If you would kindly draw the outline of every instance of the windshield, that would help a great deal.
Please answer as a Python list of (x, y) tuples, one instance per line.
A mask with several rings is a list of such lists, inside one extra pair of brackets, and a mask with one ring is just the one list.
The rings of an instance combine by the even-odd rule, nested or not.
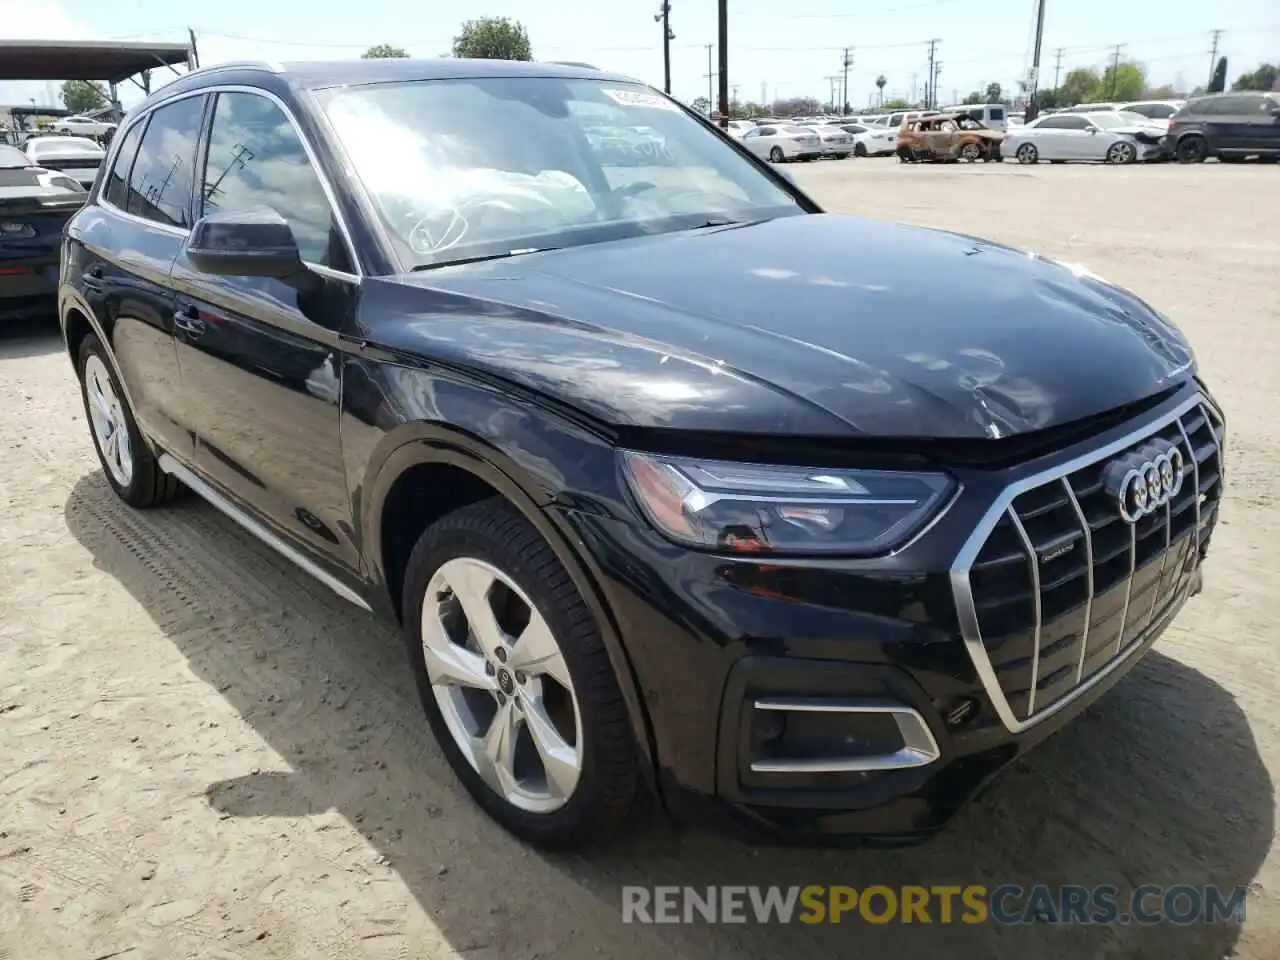
[(1115, 116), (1122, 120), (1125, 125), (1150, 125), (1151, 119), (1141, 114), (1131, 111), (1117, 111)]
[(612, 240), (731, 222), (753, 221), (804, 212), (795, 199), (761, 170), (669, 100), (643, 85), (597, 80), (517, 77), (419, 81), (333, 89), (323, 94), (323, 108), (406, 264), (416, 269), (455, 261)]

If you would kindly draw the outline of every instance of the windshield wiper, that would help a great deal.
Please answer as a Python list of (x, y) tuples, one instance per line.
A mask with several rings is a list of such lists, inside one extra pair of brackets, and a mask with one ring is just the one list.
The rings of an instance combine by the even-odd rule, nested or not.
[(467, 264), (498, 260), (534, 253), (544, 252), (559, 249), (558, 247), (532, 247), (514, 249), (498, 253), (460, 258), (416, 265), (410, 268), (411, 272), (415, 272)]

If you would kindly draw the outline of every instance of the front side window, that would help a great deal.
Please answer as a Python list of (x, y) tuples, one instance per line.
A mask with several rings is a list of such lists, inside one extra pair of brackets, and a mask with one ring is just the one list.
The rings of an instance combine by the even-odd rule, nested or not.
[(412, 267), (427, 267), (462, 259), (597, 242), (698, 227), (710, 222), (756, 220), (802, 212), (796, 200), (751, 160), (738, 153), (667, 98), (642, 85), (599, 80), (516, 77), (423, 81), (336, 88), (322, 94), (323, 107), (356, 173), (373, 200), (401, 257)]
[(148, 120), (145, 118), (131, 126), (122, 141), (104, 188), (104, 196), (109, 203), (122, 210), (126, 208), (128, 196), (128, 187), (130, 172), (135, 160), (140, 142)]
[(202, 180), (200, 206), (202, 217), (216, 212), (235, 213), (268, 206), (289, 222), (303, 261), (343, 270), (351, 269), (327, 196), (295, 127), (281, 108), (268, 98), (250, 93), (230, 92), (217, 94)]
[(1130, 122), (1123, 117), (1118, 113), (1103, 113), (1099, 114), (1093, 114), (1088, 117), (1088, 121), (1100, 129), (1109, 129), (1124, 126)]
[(205, 102), (205, 96), (192, 96), (158, 108), (152, 112), (130, 173), (126, 209), (129, 213), (164, 224), (181, 227), (190, 227), (188, 209), (192, 193), (196, 143), (199, 133)]
[(1004, 109), (1001, 107), (992, 107), (989, 111), (989, 119), (996, 121), (1001, 121), (1005, 119)]

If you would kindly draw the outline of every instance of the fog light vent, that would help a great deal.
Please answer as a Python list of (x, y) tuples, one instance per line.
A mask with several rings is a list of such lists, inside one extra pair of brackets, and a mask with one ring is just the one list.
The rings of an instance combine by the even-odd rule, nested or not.
[(918, 712), (904, 705), (879, 701), (855, 701), (820, 698), (767, 698), (755, 700), (751, 726), (753, 758), (750, 769), (757, 773), (847, 773), (892, 770), (923, 766), (939, 758), (940, 752), (930, 729)]

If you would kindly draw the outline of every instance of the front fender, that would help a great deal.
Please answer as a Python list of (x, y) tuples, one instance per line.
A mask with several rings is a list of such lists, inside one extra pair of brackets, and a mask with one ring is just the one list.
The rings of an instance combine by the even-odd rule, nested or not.
[(344, 362), (344, 408), (342, 434), (355, 521), (365, 559), (372, 601), (386, 614), (395, 610), (383, 564), (382, 514), (398, 478), (419, 465), (445, 465), (467, 471), (500, 493), (535, 527), (563, 565), (597, 623), (627, 707), (636, 741), (645, 759), (645, 773), (653, 783), (653, 744), (651, 728), (631, 659), (621, 639), (621, 632), (600, 586), (603, 575), (576, 533), (547, 505), (571, 492), (556, 464), (569, 462), (589, 470), (592, 463), (613, 464), (612, 452), (603, 438), (525, 401), (518, 401), (489, 386), (471, 382), (456, 374), (372, 358), (348, 357)]

